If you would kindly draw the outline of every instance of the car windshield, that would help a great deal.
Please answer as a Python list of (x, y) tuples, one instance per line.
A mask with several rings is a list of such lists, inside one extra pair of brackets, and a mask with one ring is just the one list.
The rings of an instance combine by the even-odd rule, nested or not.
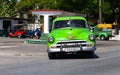
[(75, 27), (82, 28), (86, 28), (86, 22), (83, 20), (63, 20), (61, 21), (56, 21), (54, 24), (54, 29), (62, 28), (69, 27)]

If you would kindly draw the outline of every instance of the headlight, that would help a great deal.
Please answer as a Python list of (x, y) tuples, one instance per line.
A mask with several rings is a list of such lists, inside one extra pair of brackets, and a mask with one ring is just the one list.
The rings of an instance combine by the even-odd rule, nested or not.
[(53, 43), (54, 41), (54, 37), (50, 36), (48, 39), (48, 42)]
[(92, 34), (90, 34), (89, 37), (90, 40), (94, 40), (95, 38), (96, 37)]

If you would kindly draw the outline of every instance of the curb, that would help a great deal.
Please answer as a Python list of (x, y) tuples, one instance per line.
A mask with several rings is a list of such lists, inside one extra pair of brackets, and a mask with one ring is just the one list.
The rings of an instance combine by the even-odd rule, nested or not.
[(47, 41), (45, 40), (39, 40), (32, 39), (28, 40), (25, 40), (24, 43), (27, 44), (47, 44)]

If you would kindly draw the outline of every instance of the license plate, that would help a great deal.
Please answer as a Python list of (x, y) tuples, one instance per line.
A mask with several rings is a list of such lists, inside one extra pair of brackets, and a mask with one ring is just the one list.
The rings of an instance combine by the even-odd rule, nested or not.
[(63, 51), (68, 52), (75, 52), (80, 50), (80, 48), (63, 48)]

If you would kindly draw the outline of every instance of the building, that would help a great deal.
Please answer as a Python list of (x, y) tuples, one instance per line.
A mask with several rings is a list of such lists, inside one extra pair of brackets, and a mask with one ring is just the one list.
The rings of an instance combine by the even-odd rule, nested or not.
[(50, 17), (53, 16), (57, 16), (55, 17), (61, 16), (65, 16), (78, 15), (86, 17), (86, 15), (84, 14), (75, 13), (63, 11), (61, 10), (33, 10), (29, 11), (34, 15), (38, 17), (35, 18), (35, 26), (34, 24), (35, 28), (38, 24), (41, 25), (43, 24), (39, 24), (40, 16), (43, 16), (44, 18), (44, 22), (42, 28), (43, 26), (43, 33), (48, 33), (51, 31), (49, 31), (51, 26), (50, 26), (49, 22), (50, 24)]
[(22, 25), (26, 23), (27, 23), (28, 19), (16, 18), (2, 17), (0, 17), (0, 36), (4, 36), (7, 37), (9, 32), (13, 30), (15, 30), (15, 28), (14, 27), (18, 25)]

